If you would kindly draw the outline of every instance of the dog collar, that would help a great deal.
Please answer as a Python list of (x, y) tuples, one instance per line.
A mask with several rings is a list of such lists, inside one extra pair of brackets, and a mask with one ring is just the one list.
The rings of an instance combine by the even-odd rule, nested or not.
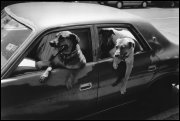
[(76, 57), (77, 52), (78, 54), (78, 50), (75, 50), (69, 54), (65, 54), (61, 53), (59, 55), (61, 56), (58, 56), (61, 61), (66, 65), (71, 59), (72, 61), (74, 57)]

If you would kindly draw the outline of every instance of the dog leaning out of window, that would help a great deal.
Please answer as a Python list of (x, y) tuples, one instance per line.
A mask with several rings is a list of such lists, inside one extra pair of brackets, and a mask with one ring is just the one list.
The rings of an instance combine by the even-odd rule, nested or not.
[(104, 28), (99, 31), (100, 41), (101, 50), (103, 50), (103, 53), (101, 53), (101, 58), (105, 58), (109, 56), (111, 56), (113, 59), (113, 67), (116, 71), (117, 70), (118, 79), (117, 80), (112, 86), (119, 86), (121, 94), (123, 94), (126, 92), (126, 88), (128, 80), (132, 70), (134, 61), (134, 55), (135, 41), (136, 41), (132, 34), (130, 34), (128, 30), (121, 30), (119, 31), (113, 28)]
[[(42, 74), (40, 78), (40, 82), (42, 83), (46, 82), (48, 77), (49, 77), (51, 71), (55, 68), (60, 68), (75, 69), (79, 69), (84, 67), (86, 63), (86, 59), (81, 50), (79, 44), (80, 40), (78, 36), (75, 34), (69, 31), (63, 31), (56, 33), (55, 37), (49, 41), (42, 44), (48, 44), (49, 48), (45, 48), (45, 46), (43, 45), (39, 45), (39, 53), (40, 53), (39, 55), (41, 59), (41, 61), (39, 61), (36, 63), (36, 67), (41, 70), (42, 69), (46, 69), (46, 71)], [(75, 74), (71, 73), (66, 81), (66, 84), (67, 88), (71, 88), (74, 80), (74, 75)], [(44, 58), (42, 57), (48, 58), (48, 60), (43, 60)], [(48, 53), (50, 54), (47, 54)]]

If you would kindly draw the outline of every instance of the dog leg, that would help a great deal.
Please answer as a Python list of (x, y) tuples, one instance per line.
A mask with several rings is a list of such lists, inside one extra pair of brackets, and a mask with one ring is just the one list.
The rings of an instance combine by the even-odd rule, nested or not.
[(120, 61), (119, 59), (115, 57), (113, 60), (113, 68), (116, 69), (118, 68), (118, 63), (119, 65)]
[(49, 76), (50, 72), (52, 71), (52, 67), (48, 67), (44, 73), (40, 76), (40, 82), (43, 83), (46, 81)]
[(125, 76), (125, 78), (123, 78), (122, 82), (120, 84), (120, 90), (121, 94), (125, 94), (126, 92), (127, 85), (128, 81), (129, 78), (133, 67), (132, 63), (126, 63), (127, 65), (126, 64), (127, 68)]
[(119, 86), (121, 94), (125, 94), (126, 92), (126, 80), (125, 82), (126, 78), (123, 78), (121, 82), (120, 81)]
[(70, 89), (73, 87), (75, 80), (75, 76), (77, 72), (77, 70), (72, 70), (68, 73), (70, 74), (67, 76), (66, 82), (65, 80), (66, 86), (69, 90)]

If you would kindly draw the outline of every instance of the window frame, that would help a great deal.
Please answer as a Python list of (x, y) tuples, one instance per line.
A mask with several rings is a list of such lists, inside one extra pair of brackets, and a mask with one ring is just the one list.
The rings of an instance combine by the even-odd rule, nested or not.
[(138, 43), (143, 50), (140, 51), (135, 53), (135, 55), (139, 54), (144, 53), (151, 50), (151, 49), (148, 45), (148, 44), (144, 39), (140, 33), (141, 32), (139, 32), (130, 24), (120, 24), (122, 23), (118, 24), (119, 23), (115, 24), (108, 23), (106, 24), (98, 24), (94, 26), (95, 28), (96, 34), (96, 38), (98, 41), (96, 43), (98, 48), (96, 49), (98, 50), (97, 53), (98, 51), (97, 57), (97, 61), (102, 61), (112, 59), (112, 57), (109, 57), (101, 59), (99, 56), (99, 52), (98, 52), (100, 48), (98, 47), (100, 47), (99, 42), (99, 36), (98, 32), (99, 28), (124, 28), (128, 30), (136, 39)]
[[(25, 52), (24, 50), (24, 52), (18, 60), (19, 60), (17, 64), (15, 64), (17, 65), (13, 67), (13, 71), (11, 71), (11, 74), (7, 74), (9, 75), (5, 78), (9, 78), (9, 77), (22, 61), (23, 59), (27, 57), (30, 52), (35, 48), (38, 43), (39, 45), (39, 43), (42, 39), (42, 38), (51, 33), (57, 32), (60, 31), (69, 30), (84, 29), (88, 29), (90, 30), (91, 38), (90, 40), (92, 45), (91, 44), (92, 48), (92, 62), (87, 62), (88, 65), (92, 63), (96, 62), (95, 52), (96, 48), (94, 39), (94, 34), (95, 36), (93, 25), (78, 25), (76, 26), (67, 26), (63, 27), (51, 28), (44, 31), (42, 33), (37, 36), (36, 37), (36, 38), (32, 40), (33, 42), (29, 45), (28, 46), (28, 50), (27, 48)], [(38, 70), (36, 71), (35, 71), (35, 73), (45, 71), (43, 70)], [(16, 76), (23, 76), (27, 74), (20, 74), (18, 75)], [(34, 71), (26, 73), (29, 74), (33, 74), (34, 72)], [(14, 75), (13, 78), (15, 77)], [(10, 78), (12, 78), (11, 76)]]

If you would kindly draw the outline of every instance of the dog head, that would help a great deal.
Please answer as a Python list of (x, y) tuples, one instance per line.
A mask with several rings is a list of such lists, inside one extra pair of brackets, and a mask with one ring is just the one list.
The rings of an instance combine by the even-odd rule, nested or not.
[(69, 54), (75, 50), (77, 44), (79, 43), (80, 39), (75, 34), (70, 32), (71, 31), (64, 31), (57, 33), (55, 37), (55, 39), (54, 39), (49, 42), (50, 46), (56, 48), (54, 49), (62, 50), (63, 48), (63, 52), (61, 53), (68, 54)]
[(134, 40), (133, 40), (130, 38), (120, 38), (122, 39), (117, 39), (116, 42), (115, 49), (114, 58), (121, 60), (124, 60), (129, 57), (132, 52), (133, 51), (134, 51), (135, 44)]

